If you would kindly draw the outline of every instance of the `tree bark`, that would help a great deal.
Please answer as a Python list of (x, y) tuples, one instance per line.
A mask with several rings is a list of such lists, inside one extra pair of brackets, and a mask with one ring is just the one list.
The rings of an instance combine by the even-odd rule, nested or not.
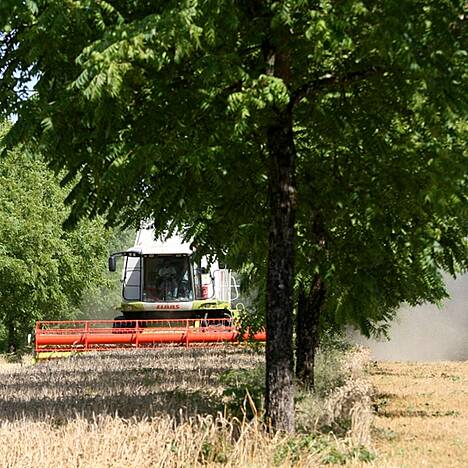
[(315, 357), (317, 349), (319, 345), (320, 333), (320, 319), (325, 301), (326, 293), (326, 287), (321, 277), (317, 274), (307, 296), (303, 285), (301, 285), (299, 293), (296, 323), (296, 377), (303, 386), (310, 389), (314, 389), (315, 377), (314, 371), (315, 367)]
[(267, 333), (266, 358), (266, 396), (265, 401), (267, 421), (273, 429), (289, 432), (294, 432), (294, 395), (293, 386), (294, 368), (292, 334), (293, 324), (294, 238), (294, 227), (296, 206), (295, 179), (295, 150), (292, 125), (292, 113), (289, 108), (277, 113), (279, 118), (268, 128), (267, 137), (270, 163), (269, 172), (269, 196), (271, 213), (269, 233), (269, 251), (267, 281), (266, 321)]

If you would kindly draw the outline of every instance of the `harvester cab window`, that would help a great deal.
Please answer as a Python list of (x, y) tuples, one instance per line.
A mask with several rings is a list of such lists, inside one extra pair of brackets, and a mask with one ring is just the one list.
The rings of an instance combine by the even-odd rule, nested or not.
[(191, 277), (189, 260), (188, 256), (177, 256), (166, 255), (162, 256), (144, 256), (144, 271), (143, 300), (152, 302), (165, 301), (189, 301), (193, 300), (193, 291)]

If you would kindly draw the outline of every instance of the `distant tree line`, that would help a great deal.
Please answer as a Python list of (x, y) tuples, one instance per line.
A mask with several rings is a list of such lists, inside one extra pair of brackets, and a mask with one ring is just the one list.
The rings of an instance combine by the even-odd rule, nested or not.
[[(27, 335), (33, 332), (35, 320), (53, 320), (81, 318), (85, 312), (88, 317), (97, 318), (119, 302), (118, 285), (110, 289), (111, 284), (105, 273), (110, 244), (119, 243), (119, 235), (105, 227), (102, 219), (82, 220), (73, 229), (64, 229), (63, 225), (70, 213), (64, 202), (70, 191), (70, 186), (61, 187), (59, 178), (49, 169), (41, 156), (22, 147), (17, 147), (4, 153), (0, 160), (0, 351), (16, 351), (25, 345)], [(8, 125), (4, 124), (0, 131), (0, 147)], [(103, 296), (101, 289), (107, 291)]]

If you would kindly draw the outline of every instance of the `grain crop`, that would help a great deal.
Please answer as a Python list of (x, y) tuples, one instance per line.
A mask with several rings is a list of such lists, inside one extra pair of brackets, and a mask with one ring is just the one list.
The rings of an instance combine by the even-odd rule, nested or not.
[[(300, 431), (295, 435), (269, 433), (259, 418), (235, 417), (228, 413), (226, 386), (223, 374), (236, 375), (251, 374), (257, 378), (263, 374), (257, 370), (264, 367), (264, 353), (245, 347), (227, 347), (210, 349), (169, 349), (124, 351), (76, 355), (69, 358), (34, 363), (30, 358), (15, 362), (0, 361), (0, 466), (24, 468), (39, 465), (45, 467), (67, 466), (120, 467), (243, 466), (319, 466), (325, 463), (359, 462), (368, 452), (359, 449), (367, 439), (366, 426), (362, 424), (364, 414), (357, 397), (351, 405), (342, 404), (339, 412), (335, 407), (334, 424), (348, 419), (354, 421), (343, 433), (340, 439), (329, 433)], [(366, 353), (354, 352), (335, 360), (336, 367), (322, 365), (318, 381), (324, 390), (326, 381), (349, 385), (349, 379), (361, 378)], [(315, 400), (320, 409), (319, 420), (326, 420), (327, 400), (337, 398), (337, 389), (330, 389)], [(303, 410), (302, 420), (316, 416)], [(328, 375), (342, 372), (343, 376)]]
[(182, 409), (185, 418), (200, 414), (215, 414), (223, 409), (220, 400), (223, 388), (219, 382), (220, 373), (232, 369), (251, 369), (263, 360), (263, 355), (246, 350), (240, 352), (227, 347), (209, 351), (196, 349), (163, 349), (155, 351), (108, 352), (99, 354), (85, 354), (63, 359), (46, 361), (27, 367), (15, 364), (13, 368), (0, 366), (0, 414), (3, 419), (15, 420), (24, 416), (29, 420), (66, 419), (78, 415), (90, 420), (95, 414), (117, 415), (123, 418), (137, 418), (164, 415), (179, 417)]

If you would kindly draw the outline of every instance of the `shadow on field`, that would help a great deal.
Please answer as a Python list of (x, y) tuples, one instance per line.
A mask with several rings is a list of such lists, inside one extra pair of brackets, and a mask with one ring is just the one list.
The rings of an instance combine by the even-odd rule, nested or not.
[(58, 399), (47, 398), (39, 399), (32, 398), (27, 401), (0, 401), (0, 420), (14, 421), (20, 419), (24, 419), (36, 421), (43, 421), (47, 419), (53, 419), (58, 421), (65, 420), (80, 416), (91, 421), (95, 419), (96, 415), (117, 415), (123, 418), (134, 418), (138, 420), (158, 416), (168, 416), (182, 419), (199, 414), (215, 414), (223, 409), (220, 400), (213, 398), (200, 391), (185, 392), (181, 391), (167, 391), (158, 393), (143, 395), (118, 395), (102, 397), (95, 395), (84, 394), (77, 397), (69, 397)]
[(39, 363), (32, 366), (14, 366), (0, 369), (0, 419), (13, 421), (19, 419), (42, 421), (51, 419), (59, 423), (78, 416), (92, 420), (98, 415), (118, 415), (124, 418), (142, 419), (157, 416), (168, 416), (183, 419), (197, 415), (215, 414), (223, 410), (222, 395), (223, 388), (219, 380), (222, 373), (233, 368), (251, 368), (264, 360), (262, 355), (246, 350), (188, 350), (163, 350), (156, 353), (133, 351), (84, 355)]
[[(203, 368), (203, 374), (191, 371), (171, 369), (169, 376), (166, 369), (162, 367), (116, 370), (61, 370), (59, 374), (50, 373), (39, 377), (48, 377), (38, 379), (38, 375), (34, 373), (30, 374), (17, 375), (14, 382), (6, 382), (0, 383), (0, 388), (9, 389), (14, 393), (26, 389), (30, 390), (34, 389), (39, 392), (46, 389), (51, 390), (51, 386), (57, 385), (61, 392), (74, 391), (73, 386), (77, 384), (81, 387), (88, 385), (101, 389), (105, 393), (114, 388), (117, 389), (125, 385), (142, 385), (146, 387), (153, 385), (162, 385), (173, 381), (184, 384), (189, 381), (192, 386), (207, 384), (207, 379), (216, 381), (220, 374), (231, 369), (227, 366), (222, 366), (215, 368)], [(61, 388), (63, 384), (69, 385), (69, 388)]]

